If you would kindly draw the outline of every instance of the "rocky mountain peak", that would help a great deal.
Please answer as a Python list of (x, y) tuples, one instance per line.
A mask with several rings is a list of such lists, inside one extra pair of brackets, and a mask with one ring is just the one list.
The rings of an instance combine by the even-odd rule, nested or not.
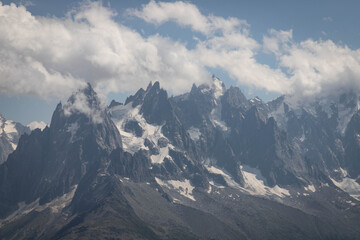
[(160, 88), (160, 82), (156, 82), (152, 85), (150, 83), (144, 95), (143, 102), (140, 111), (148, 122), (160, 125), (165, 121), (169, 121), (172, 116), (173, 110), (169, 100), (167, 92), (164, 89)]
[[(50, 127), (46, 127), (43, 131), (36, 129), (29, 135), (22, 135), (19, 141), (19, 146), (15, 152), (11, 154), (5, 164), (0, 166), (0, 173), (3, 177), (0, 181), (0, 191), (4, 191), (3, 182), (8, 183), (16, 189), (22, 189), (21, 194), (8, 190), (0, 199), (7, 207), (0, 209), (0, 215), (16, 207), (18, 202), (24, 201), (29, 202), (39, 199), (41, 205), (68, 192), (92, 171), (99, 171), (106, 172), (110, 161), (109, 156), (115, 150), (122, 148), (122, 141), (120, 133), (111, 119), (107, 111), (90, 84), (79, 90), (71, 96), (64, 105), (60, 101), (53, 114)], [(14, 182), (14, 178), (19, 179)]]
[(50, 129), (53, 137), (61, 139), (69, 139), (70, 143), (89, 138), (95, 139), (97, 143), (105, 149), (115, 149), (121, 146), (121, 137), (115, 125), (111, 120), (105, 104), (103, 104), (89, 83), (85, 88), (79, 90), (72, 95), (63, 106), (60, 102), (57, 106), (53, 114), (50, 126)]
[(116, 106), (123, 105), (123, 104), (114, 100), (112, 100), (108, 107), (109, 108), (115, 107)]
[(231, 86), (224, 94), (222, 101), (223, 105), (228, 105), (229, 107), (236, 108), (242, 108), (243, 110), (247, 110), (250, 106), (249, 102), (248, 101), (245, 96), (238, 87), (235, 87)]
[(7, 157), (11, 153), (16, 149), (19, 139), (22, 134), (27, 134), (31, 133), (29, 128), (11, 120), (7, 120), (4, 116), (0, 115), (0, 164), (6, 161)]

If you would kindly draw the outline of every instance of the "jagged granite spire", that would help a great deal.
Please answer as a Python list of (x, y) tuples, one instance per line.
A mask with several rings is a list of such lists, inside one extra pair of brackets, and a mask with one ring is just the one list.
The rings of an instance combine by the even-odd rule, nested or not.
[(58, 104), (53, 114), (50, 126), (42, 131), (36, 129), (29, 135), (23, 135), (20, 139), (18, 148), (0, 168), (0, 216), (4, 216), (12, 210), (17, 208), (17, 204), (22, 201), (32, 202), (39, 198), (41, 204), (70, 191), (72, 187), (80, 182), (91, 168), (106, 168), (108, 160), (107, 158), (113, 150), (122, 148), (121, 137), (115, 125), (112, 121), (106, 109), (105, 109), (89, 83), (85, 88), (74, 93), (64, 105)]

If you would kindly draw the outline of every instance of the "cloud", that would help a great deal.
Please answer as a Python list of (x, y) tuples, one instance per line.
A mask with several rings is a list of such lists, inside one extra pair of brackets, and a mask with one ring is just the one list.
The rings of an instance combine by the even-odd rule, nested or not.
[[(331, 41), (309, 40), (297, 42), (293, 39), (293, 30), (279, 31), (271, 28), (260, 43), (250, 36), (250, 26), (246, 21), (236, 18), (227, 18), (202, 14), (195, 4), (184, 2), (159, 2), (151, 1), (137, 9), (128, 9), (126, 13), (158, 26), (171, 20), (181, 27), (187, 28), (194, 33), (204, 35), (197, 39), (195, 46), (190, 49), (184, 43), (157, 34), (145, 37), (138, 32), (115, 21), (116, 12), (103, 6), (100, 2), (85, 1), (77, 8), (71, 10), (63, 18), (34, 16), (22, 6), (0, 4), (0, 94), (17, 95), (33, 95), (45, 98), (54, 96), (62, 98), (89, 82), (102, 94), (113, 92), (123, 92), (134, 91), (147, 85), (149, 81), (159, 81), (164, 88), (176, 94), (189, 90), (193, 82), (198, 84), (211, 80), (211, 74), (206, 69), (218, 68), (226, 72), (240, 84), (283, 94), (290, 94), (306, 98), (310, 96), (323, 95), (342, 89), (360, 89), (359, 50), (354, 50)], [(272, 68), (257, 61), (257, 55), (261, 52), (274, 55), (278, 66)]]
[(255, 58), (256, 52), (259, 46), (255, 41), (247, 36), (240, 33), (233, 33), (231, 34), (227, 34), (221, 37), (216, 37), (199, 43), (196, 49), (197, 54), (204, 65), (215, 68), (220, 68), (228, 72), (228, 73), (232, 78), (236, 79), (239, 84), (243, 84), (265, 89), (269, 91), (281, 92), (284, 90), (286, 77), (280, 70), (272, 69), (269, 66), (258, 63)]
[(319, 98), (352, 90), (356, 91), (360, 91), (360, 49), (353, 50), (345, 45), (339, 45), (330, 40), (314, 40), (310, 39), (297, 43), (292, 39), (292, 30), (288, 31), (283, 31), (269, 30), (269, 36), (264, 36), (264, 51), (271, 52), (277, 56), (278, 66), (284, 69), (287, 73), (287, 83), (288, 87), (283, 93), (291, 95), (298, 99), (306, 99), (310, 97), (317, 97)]
[(173, 21), (182, 26), (191, 27), (192, 30), (199, 32), (206, 35), (214, 34), (216, 31), (227, 32), (231, 32), (235, 29), (240, 27), (248, 25), (246, 21), (235, 18), (230, 18), (226, 19), (221, 17), (212, 16), (204, 16), (195, 5), (187, 2), (178, 1), (176, 2), (156, 2), (152, 0), (147, 4), (142, 5), (141, 10), (135, 9), (129, 9), (128, 14), (135, 16), (155, 25), (160, 25), (164, 23), (169, 21)]
[(41, 130), (42, 130), (48, 125), (45, 122), (41, 121), (34, 121), (30, 123), (26, 126), (29, 127), (31, 131), (38, 128)]
[(151, 1), (147, 4), (142, 6), (140, 10), (136, 9), (128, 10), (129, 14), (136, 16), (150, 23), (157, 25), (163, 24), (168, 21), (174, 21), (180, 26), (192, 28), (191, 30), (202, 33), (206, 37), (205, 40), (198, 39), (196, 47), (190, 51), (198, 60), (198, 64), (202, 67), (220, 68), (224, 70), (240, 84), (252, 85), (256, 87), (263, 88), (269, 91), (282, 92), (286, 84), (282, 84), (287, 77), (279, 69), (273, 69), (266, 65), (257, 62), (255, 57), (261, 47), (257, 41), (250, 37), (249, 25), (246, 21), (235, 18), (224, 18), (211, 15), (207, 16), (201, 14), (197, 7), (193, 4), (185, 2), (159, 2)]
[(332, 22), (333, 20), (331, 17), (327, 16), (328, 17), (323, 17), (322, 20), (326, 22)]
[(131, 29), (114, 21), (115, 12), (98, 2), (86, 2), (78, 8), (71, 11), (63, 18), (33, 16), (24, 6), (8, 5), (0, 5), (0, 40), (3, 47), (0, 52), (0, 76), (1, 94), (28, 94), (43, 97), (62, 97), (89, 82), (103, 93), (129, 91), (134, 91), (141, 87), (146, 86), (149, 81), (160, 81), (163, 87), (176, 94), (187, 91), (193, 83), (199, 84), (211, 80), (211, 74), (207, 71), (207, 67), (221, 67), (241, 83), (249, 84), (272, 91), (281, 91), (277, 83), (279, 79), (284, 77), (281, 72), (256, 62), (255, 56), (260, 47), (258, 43), (249, 36), (249, 27), (244, 20), (202, 15), (195, 5), (183, 2), (165, 3), (151, 1), (140, 10), (128, 10), (128, 12), (154, 23), (160, 24), (172, 20), (182, 26), (186, 26), (207, 36), (205, 40), (199, 40), (195, 49), (188, 49), (183, 43), (158, 35), (146, 37)]
[[(359, 50), (352, 50), (346, 46), (338, 45), (331, 41), (316, 41), (311, 39), (297, 43), (293, 38), (293, 29), (287, 31), (271, 29), (264, 35), (262, 45), (249, 36), (250, 29), (246, 21), (233, 18), (226, 19), (219, 17), (202, 15), (194, 4), (181, 2), (167, 3), (152, 1), (146, 5), (142, 5), (141, 10), (132, 10), (132, 14), (150, 23), (158, 25), (168, 21), (173, 21), (180, 25), (189, 27), (194, 31), (200, 32), (207, 37), (204, 41), (199, 40), (194, 52), (203, 66), (220, 68), (225, 71), (239, 83), (265, 89), (269, 91), (292, 95), (298, 99), (308, 99), (312, 97), (325, 96), (339, 91), (360, 90), (360, 80)], [(277, 68), (271, 68), (267, 65), (259, 63), (256, 58), (255, 58), (261, 48), (265, 54), (274, 54), (277, 62)], [(332, 21), (332, 17), (324, 17), (323, 21)]]
[(351, 90), (360, 91), (360, 49), (352, 50), (346, 46), (336, 45), (332, 40), (322, 41), (323, 40), (315, 41), (310, 39), (296, 44), (292, 44), (290, 48), (286, 49), (280, 59), (279, 64), (287, 69), (290, 75), (289, 80), (291, 88), (289, 93), (300, 97), (315, 96), (319, 97)]
[(68, 101), (64, 104), (63, 108), (65, 116), (71, 116), (69, 115), (80, 113), (86, 115), (94, 124), (102, 123), (104, 119), (106, 108), (106, 103), (100, 98), (96, 95), (86, 95), (86, 92), (90, 90), (89, 86), (79, 90), (70, 97)]
[(146, 86), (149, 81), (160, 81), (165, 88), (176, 93), (188, 90), (193, 82), (200, 83), (210, 79), (210, 75), (198, 62), (195, 56), (182, 44), (157, 35), (145, 38), (135, 31), (114, 21), (115, 12), (102, 6), (100, 2), (85, 2), (84, 4), (68, 13), (65, 18), (45, 17), (35, 17), (22, 6), (0, 4), (0, 42), (2, 47), (0, 51), (0, 93), (10, 95), (25, 94), (43, 97), (62, 97), (70, 94), (71, 92), (89, 82), (98, 89), (106, 93), (112, 91), (116, 92), (137, 90), (138, 88)]
[(284, 31), (282, 30), (278, 31), (274, 29), (270, 29), (268, 32), (268, 36), (265, 35), (263, 38), (263, 48), (266, 53), (272, 53), (278, 56), (282, 54), (281, 48), (284, 49), (288, 43), (289, 44), (292, 40), (293, 32), (291, 28), (289, 31)]

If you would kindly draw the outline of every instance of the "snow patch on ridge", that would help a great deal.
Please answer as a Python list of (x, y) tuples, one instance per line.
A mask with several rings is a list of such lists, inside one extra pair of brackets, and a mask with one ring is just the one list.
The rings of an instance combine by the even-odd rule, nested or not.
[(17, 143), (15, 139), (15, 136), (19, 135), (19, 132), (17, 131), (15, 122), (14, 122), (11, 120), (5, 120), (4, 118), (0, 119), (4, 122), (2, 122), (2, 126), (0, 129), (0, 134), (5, 134), (9, 141), (14, 151), (16, 149), (17, 145)]
[(343, 177), (341, 181), (338, 181), (332, 178), (330, 178), (335, 185), (339, 188), (346, 192), (351, 196), (356, 199), (360, 201), (360, 184), (354, 179), (350, 178), (346, 170), (345, 170), (341, 168), (337, 171), (339, 171), (342, 173), (342, 177)]
[(61, 211), (67, 206), (69, 205), (69, 204), (72, 200), (77, 189), (78, 185), (74, 185), (71, 191), (57, 198), (56, 198), (50, 202), (40, 206), (35, 209), (37, 211), (42, 211), (48, 208), (54, 213), (57, 213)]
[(210, 119), (214, 126), (219, 128), (226, 132), (227, 130), (228, 132), (228, 127), (227, 127), (225, 122), (221, 120), (221, 104), (219, 104), (211, 111), (210, 115)]
[(200, 139), (201, 133), (199, 129), (194, 127), (190, 127), (187, 131), (189, 134), (191, 139), (195, 141), (198, 141)]
[[(154, 129), (153, 126), (147, 126), (146, 121), (144, 122), (142, 116), (139, 115), (140, 106), (133, 108), (131, 102), (126, 105), (121, 105), (111, 108), (110, 110), (112, 118), (122, 137), (122, 141), (124, 150), (129, 153), (133, 154), (139, 150), (144, 149), (149, 150), (144, 144), (144, 139), (141, 137), (137, 137), (132, 133), (126, 132), (124, 129), (126, 122), (130, 120), (138, 120), (140, 126), (143, 127), (144, 124), (147, 129), (144, 131), (155, 133), (157, 129)], [(146, 134), (144, 132), (143, 136)]]
[(196, 200), (194, 197), (192, 192), (193, 192), (194, 187), (190, 184), (190, 180), (186, 179), (184, 181), (174, 180), (162, 180), (156, 177), (155, 178), (156, 181), (160, 186), (175, 190), (180, 194), (185, 197), (193, 201), (197, 201)]
[(241, 168), (244, 178), (245, 184), (245, 188), (250, 194), (255, 195), (260, 195), (264, 196), (269, 195), (275, 195), (281, 198), (285, 197), (286, 196), (290, 196), (290, 194), (288, 190), (284, 188), (282, 188), (277, 185), (271, 188), (265, 185), (266, 180), (265, 179), (261, 174), (261, 173), (258, 169), (249, 167), (250, 166), (243, 165)]
[[(254, 168), (249, 167), (244, 165), (245, 166), (241, 166), (241, 171), (242, 171), (245, 183), (244, 187), (242, 187), (232, 179), (230, 175), (225, 173), (224, 171), (213, 166), (206, 166), (207, 170), (212, 173), (222, 175), (224, 178), (228, 186), (234, 188), (239, 189), (249, 194), (259, 196), (274, 196), (278, 197), (283, 198), (290, 195), (289, 191), (276, 185), (272, 188), (265, 185), (266, 180), (261, 174), (259, 170)], [(209, 183), (214, 186), (216, 185)]]
[(336, 186), (346, 192), (351, 196), (356, 199), (360, 201), (360, 184), (357, 183), (355, 179), (352, 179), (348, 177), (347, 177), (345, 178), (344, 178), (340, 181), (336, 181), (336, 180), (331, 178), (331, 179)]
[(249, 100), (252, 104), (261, 103), (262, 102), (260, 98), (256, 97), (253, 98)]
[(310, 185), (309, 185), (303, 188), (307, 191), (316, 192), (316, 189), (314, 185), (312, 184)]
[(15, 144), (12, 142), (10, 142), (11, 145), (14, 151), (17, 147), (17, 144)]
[(172, 158), (169, 155), (169, 147), (162, 147), (164, 148), (160, 148), (159, 153), (158, 155), (152, 155), (150, 156), (151, 160), (152, 163), (155, 164), (160, 164), (164, 161), (165, 157)]
[[(222, 175), (226, 183), (229, 187), (238, 188), (238, 189), (242, 187), (241, 186), (233, 180), (231, 176), (225, 173), (224, 171), (213, 166), (205, 166), (207, 170), (211, 173), (215, 174)], [(213, 184), (212, 184), (212, 185), (216, 186)]]
[(31, 203), (27, 204), (23, 202), (18, 203), (19, 208), (10, 215), (5, 219), (1, 221), (0, 219), (0, 227), (3, 225), (13, 221), (21, 217), (26, 215), (31, 212), (34, 211), (40, 212), (46, 209), (50, 208), (51, 212), (53, 213), (57, 213), (61, 211), (67, 206), (69, 205), (73, 198), (76, 191), (78, 185), (74, 185), (71, 191), (62, 195), (62, 196), (58, 197), (54, 199), (50, 202), (43, 205), (39, 205), (39, 199), (38, 199)]
[(15, 127), (15, 123), (14, 122), (10, 120), (6, 120), (5, 122), (4, 131), (9, 137), (10, 138), (12, 139), (14, 137), (12, 136), (15, 132), (16, 135), (17, 131)]
[[(114, 107), (110, 109), (111, 116), (122, 137), (122, 140), (124, 151), (128, 152), (133, 154), (141, 149), (149, 150), (149, 148), (143, 144), (146, 138), (152, 142), (156, 147), (160, 138), (168, 139), (162, 134), (162, 125), (157, 126), (147, 123), (140, 112), (141, 105), (134, 108), (132, 106), (132, 101), (126, 105), (119, 105)], [(153, 155), (150, 157), (153, 164), (157, 164), (162, 163), (165, 157), (170, 158), (169, 153), (169, 148), (174, 149), (175, 147), (169, 143), (167, 146), (159, 149), (159, 155)], [(130, 132), (125, 132), (125, 124), (131, 120), (136, 121), (143, 130), (144, 131), (141, 137), (137, 137), (137, 136)]]

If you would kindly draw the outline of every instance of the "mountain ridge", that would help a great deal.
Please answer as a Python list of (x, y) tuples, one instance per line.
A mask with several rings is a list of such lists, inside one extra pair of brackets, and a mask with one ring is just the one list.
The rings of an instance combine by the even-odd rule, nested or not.
[[(247, 99), (237, 87), (226, 88), (220, 80), (214, 77), (212, 84), (192, 85), (191, 92), (171, 98), (158, 82), (150, 83), (146, 89), (141, 89), (122, 104), (113, 101), (107, 109), (89, 84), (72, 95), (64, 105), (59, 103), (54, 112), (50, 125), (42, 130), (38, 129), (21, 137), (17, 148), (0, 167), (0, 238), (74, 239), (91, 237), (121, 239), (172, 239), (176, 238), (197, 239), (262, 239), (266, 238), (287, 239), (353, 239), (360, 236), (359, 226), (360, 214), (358, 172), (356, 157), (360, 147), (358, 140), (360, 120), (351, 96), (339, 98), (338, 109), (347, 107), (349, 114), (354, 111), (343, 135), (335, 127), (334, 118), (318, 107), (314, 109), (303, 108), (299, 111), (283, 97), (265, 104), (260, 98)], [(338, 110), (337, 122), (341, 121)]]

